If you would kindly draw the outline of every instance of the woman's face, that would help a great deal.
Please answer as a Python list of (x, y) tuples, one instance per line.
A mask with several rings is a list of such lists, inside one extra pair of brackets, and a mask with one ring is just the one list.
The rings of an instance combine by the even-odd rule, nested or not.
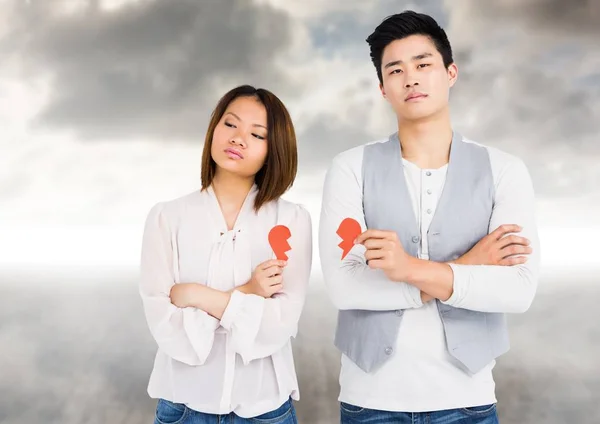
[(267, 139), (267, 114), (264, 105), (257, 99), (253, 97), (238, 97), (230, 103), (220, 120), (214, 131), (212, 142), (211, 155), (217, 166), (217, 172), (226, 171), (246, 178), (255, 176), (265, 162), (268, 150)]

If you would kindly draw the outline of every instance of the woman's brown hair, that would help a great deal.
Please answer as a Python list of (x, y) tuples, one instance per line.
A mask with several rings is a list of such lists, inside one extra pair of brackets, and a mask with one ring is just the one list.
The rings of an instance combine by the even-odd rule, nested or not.
[(259, 210), (262, 205), (272, 200), (276, 200), (292, 186), (296, 176), (298, 159), (296, 137), (292, 121), (287, 109), (277, 96), (265, 89), (257, 88), (247, 85), (243, 85), (235, 88), (226, 93), (219, 101), (212, 114), (207, 131), (203, 150), (201, 176), (202, 190), (207, 189), (211, 184), (216, 172), (216, 164), (211, 155), (212, 140), (215, 129), (230, 103), (238, 97), (253, 97), (263, 104), (267, 113), (267, 155), (264, 164), (254, 177), (258, 190), (254, 205), (255, 212)]

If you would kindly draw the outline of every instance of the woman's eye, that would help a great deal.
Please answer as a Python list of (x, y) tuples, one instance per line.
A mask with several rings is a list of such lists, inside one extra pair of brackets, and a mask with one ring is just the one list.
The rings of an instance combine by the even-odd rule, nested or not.
[(236, 128), (235, 125), (232, 124), (228, 122), (223, 123), (225, 124), (225, 126), (232, 128)]
[(258, 134), (253, 134), (253, 136), (261, 140), (263, 140), (266, 138)]

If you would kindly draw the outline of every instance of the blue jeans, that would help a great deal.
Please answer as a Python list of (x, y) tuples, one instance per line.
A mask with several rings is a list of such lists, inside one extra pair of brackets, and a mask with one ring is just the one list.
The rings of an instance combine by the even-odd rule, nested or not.
[(453, 424), (497, 424), (499, 423), (495, 404), (473, 407), (448, 410), (431, 412), (412, 413), (400, 412), (392, 412), (369, 409), (348, 404), (340, 402), (341, 424)]
[(297, 424), (295, 410), (291, 399), (288, 399), (285, 403), (275, 410), (266, 413), (253, 418), (241, 418), (233, 413), (221, 415), (208, 414), (192, 410), (183, 404), (174, 403), (163, 399), (159, 399), (157, 405), (154, 424)]

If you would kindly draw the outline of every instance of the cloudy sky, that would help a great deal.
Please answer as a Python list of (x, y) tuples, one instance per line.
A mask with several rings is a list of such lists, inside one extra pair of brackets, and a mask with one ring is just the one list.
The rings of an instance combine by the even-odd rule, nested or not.
[(488, 3), (475, 0), (368, 1), (266, 0), (0, 0), (0, 264), (130, 264), (136, 262), (145, 214), (154, 203), (186, 194), (198, 187), (200, 154), (209, 114), (219, 97), (235, 85), (246, 83), (271, 89), (289, 106), (299, 137), (301, 166), (298, 181), (287, 197), (307, 204), (317, 224), (323, 175), (332, 157), (341, 150), (385, 136), (396, 130), (393, 113), (380, 95), (365, 39), (384, 17), (408, 8), (432, 14), (447, 30), (459, 69), (459, 80), (451, 95), (454, 127), (468, 137), (522, 156), (531, 171), (539, 201), (538, 218), (546, 242), (546, 261), (563, 258), (564, 242), (585, 242), (597, 228), (600, 209), (600, 44), (600, 3), (593, 0), (496, 0)]

